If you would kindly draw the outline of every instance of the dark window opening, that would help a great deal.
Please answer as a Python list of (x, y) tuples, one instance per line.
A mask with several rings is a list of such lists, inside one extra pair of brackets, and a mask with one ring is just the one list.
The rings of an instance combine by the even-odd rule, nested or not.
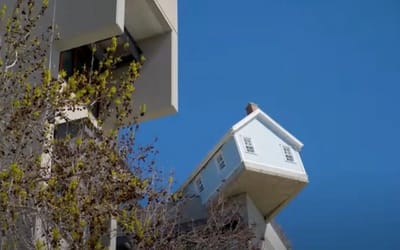
[(96, 119), (99, 118), (100, 114), (100, 110), (101, 106), (100, 102), (96, 102), (90, 106), (90, 109), (89, 109), (92, 114)]
[(204, 190), (204, 186), (200, 177), (196, 180), (196, 185), (199, 192), (202, 192)]
[[(93, 54), (92, 45), (86, 45), (68, 50), (64, 51), (60, 53), (59, 70), (64, 70), (66, 73), (66, 78), (70, 77), (77, 71), (82, 72), (85, 67), (88, 73), (91, 69), (98, 70), (100, 62), (104, 59), (107, 48), (111, 46), (112, 38), (99, 41), (94, 44), (96, 48), (95, 52)], [(115, 65), (117, 68), (130, 63), (133, 61), (139, 61), (142, 55), (142, 51), (130, 33), (125, 28), (125, 32), (121, 35), (117, 37), (117, 48), (114, 57), (118, 57), (122, 60)], [(96, 102), (90, 106), (89, 109), (95, 118), (99, 118), (101, 110), (101, 103)]]
[(117, 238), (116, 249), (119, 250), (129, 250), (133, 249), (132, 244), (132, 243), (129, 237), (125, 236), (118, 236)]
[(246, 152), (249, 153), (253, 153), (254, 155), (255, 151), (255, 148), (250, 137), (243, 137), (244, 144)]
[(283, 149), (286, 161), (293, 162), (294, 162), (294, 157), (292, 153), (291, 148), (287, 146), (283, 146)]
[(225, 232), (229, 231), (233, 231), (238, 228), (240, 221), (239, 223), (239, 219), (232, 219), (231, 221), (224, 225), (223, 229), (221, 229)]
[[(94, 68), (98, 66), (98, 60), (94, 59), (92, 55), (92, 51), (90, 47), (91, 46), (86, 45), (80, 47), (61, 52), (60, 55), (60, 59), (59, 68), (60, 70), (64, 70), (66, 72), (66, 76), (67, 78), (73, 75), (75, 71), (82, 71), (85, 67), (88, 71), (92, 65)], [(92, 64), (92, 57), (93, 59), (93, 65)]]
[[(110, 47), (112, 40), (111, 38), (103, 40), (94, 43), (96, 51), (93, 55), (91, 45), (85, 45), (65, 51), (61, 52), (60, 57), (59, 69), (62, 69), (66, 71), (68, 77), (72, 75), (76, 70), (82, 71), (85, 66), (89, 70), (91, 66), (95, 69), (99, 67), (99, 62), (103, 60), (108, 47)], [(125, 28), (125, 32), (121, 35), (116, 37), (117, 39), (117, 48), (114, 57), (120, 57), (121, 61), (115, 67), (119, 67), (134, 61), (139, 61), (142, 55), (142, 51), (139, 47), (137, 43), (128, 31)]]
[(54, 130), (54, 138), (57, 139), (65, 139), (68, 135), (71, 139), (72, 138), (78, 137), (82, 133), (84, 126), (84, 119), (79, 119), (81, 120), (76, 120), (63, 123), (56, 125), (55, 129)]
[(219, 153), (216, 157), (217, 165), (218, 163), (219, 169), (223, 170), (222, 169), (226, 166), (222, 153)]

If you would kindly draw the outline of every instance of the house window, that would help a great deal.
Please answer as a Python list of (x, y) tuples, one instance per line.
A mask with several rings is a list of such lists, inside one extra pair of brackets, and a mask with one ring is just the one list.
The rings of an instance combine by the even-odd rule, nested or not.
[(224, 160), (223, 155), (222, 153), (218, 153), (216, 157), (216, 161), (219, 168), (221, 170), (226, 167), (226, 164)]
[(288, 146), (284, 146), (283, 144), (282, 148), (283, 146), (283, 150), (286, 161), (290, 162), (294, 162), (294, 158), (291, 148)]
[(246, 152), (249, 153), (253, 153), (253, 154), (255, 153), (255, 149), (251, 139), (250, 137), (243, 137), (243, 140)]
[(204, 189), (204, 185), (203, 185), (201, 177), (198, 177), (196, 180), (196, 185), (199, 192), (202, 192)]

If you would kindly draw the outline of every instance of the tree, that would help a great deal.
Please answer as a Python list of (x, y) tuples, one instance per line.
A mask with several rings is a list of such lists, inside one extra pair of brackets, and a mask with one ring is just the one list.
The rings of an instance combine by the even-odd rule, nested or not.
[[(173, 180), (171, 176), (167, 178), (156, 168), (154, 158), (157, 153), (153, 143), (145, 146), (136, 146), (135, 135), (139, 127), (136, 121), (121, 134), (117, 130), (105, 131), (101, 129), (102, 121), (111, 116), (115, 118), (115, 127), (119, 126), (124, 118), (135, 111), (129, 106), (144, 58), (138, 58), (130, 63), (127, 72), (117, 75), (114, 70), (121, 59), (116, 52), (128, 46), (117, 36), (111, 39), (101, 58), (96, 58), (96, 45), (90, 45), (91, 61), (70, 74), (62, 69), (55, 77), (48, 64), (48, 60), (53, 40), (57, 39), (55, 26), (44, 27), (43, 21), (49, 1), (17, 0), (13, 6), (2, 6), (0, 13), (0, 216), (0, 249), (102, 249), (106, 247), (111, 236), (117, 234), (110, 225), (111, 220), (119, 224), (119, 233), (124, 235), (134, 249), (221, 249), (236, 246), (240, 248), (248, 247), (251, 234), (246, 224), (241, 222), (238, 206), (228, 206), (222, 201), (211, 204), (208, 219), (181, 224), (181, 210), (190, 198), (172, 190)], [(73, 121), (69, 115), (80, 111), (89, 114), (83, 118)], [(89, 111), (99, 104), (103, 108), (101, 114), (95, 118)]]

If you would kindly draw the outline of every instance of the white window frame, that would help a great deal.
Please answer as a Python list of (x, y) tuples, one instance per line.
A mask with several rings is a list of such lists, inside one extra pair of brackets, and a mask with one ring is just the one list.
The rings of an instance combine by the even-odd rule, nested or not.
[[(242, 140), (244, 149), (246, 153), (252, 154), (256, 154), (255, 146), (251, 137), (246, 136), (242, 136)], [(248, 150), (251, 148), (253, 150)]]
[(195, 184), (197, 189), (199, 193), (203, 192), (205, 188), (201, 176), (198, 176), (195, 180)]
[(287, 145), (281, 145), (282, 150), (285, 161), (291, 163), (295, 163), (296, 161), (295, 162), (295, 157), (293, 151), (291, 147)]
[(222, 152), (218, 152), (215, 157), (215, 161), (217, 165), (219, 170), (222, 170), (226, 168), (227, 167), (225, 159)]

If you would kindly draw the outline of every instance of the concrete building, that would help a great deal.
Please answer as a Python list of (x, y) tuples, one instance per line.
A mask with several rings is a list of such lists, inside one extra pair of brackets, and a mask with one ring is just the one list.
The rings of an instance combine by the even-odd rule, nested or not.
[[(84, 61), (84, 47), (94, 43), (100, 48), (106, 46), (110, 38), (115, 36), (127, 38), (130, 44), (130, 53), (124, 55), (128, 60), (143, 55), (147, 60), (141, 70), (141, 76), (136, 83), (132, 106), (136, 111), (140, 105), (146, 104), (146, 113), (143, 119), (152, 119), (176, 113), (178, 109), (178, 81), (177, 77), (178, 63), (178, 27), (177, 0), (79, 0), (49, 0), (48, 8), (45, 16), (41, 18), (39, 25), (45, 30), (51, 24), (55, 29), (55, 33), (59, 36), (51, 43), (48, 57), (50, 66), (53, 76), (57, 77), (60, 68), (77, 66), (77, 61)], [(4, 0), (4, 4), (8, 5), (8, 11), (12, 11), (17, 1), (11, 0)], [(124, 124), (128, 124), (132, 121), (132, 117), (127, 117)], [(106, 121), (104, 127), (111, 126), (112, 121)], [(122, 69), (116, 69), (117, 73)]]
[[(60, 39), (56, 41), (52, 52), (51, 64), (54, 74), (61, 68), (72, 71), (77, 65), (71, 62), (75, 60), (86, 60), (83, 57), (85, 49), (89, 44), (94, 43), (100, 48), (108, 46), (111, 37), (116, 36), (129, 41), (130, 54), (121, 56), (131, 60), (143, 56), (147, 59), (141, 69), (141, 75), (135, 84), (135, 90), (131, 105), (133, 110), (139, 111), (140, 105), (146, 105), (146, 113), (140, 120), (153, 119), (176, 113), (178, 109), (178, 46), (178, 27), (177, 0), (84, 0), (54, 0), (49, 9), (53, 8), (55, 19), (53, 20), (58, 27), (60, 35)], [(96, 122), (89, 110), (83, 110), (68, 114), (72, 121), (87, 117), (97, 126)], [(103, 130), (115, 129), (112, 115), (101, 125)], [(109, 249), (117, 249), (117, 238), (112, 236), (110, 242)], [(122, 125), (132, 124), (133, 117), (128, 115)], [(116, 69), (116, 73), (126, 71), (126, 65), (122, 64), (120, 68)], [(115, 229), (117, 225), (111, 221), (111, 227)], [(101, 105), (98, 111), (101, 115)]]
[(214, 147), (183, 185), (182, 189), (184, 193), (190, 196), (197, 196), (188, 207), (186, 216), (196, 219), (206, 216), (205, 205), (220, 194), (243, 205), (243, 211), (242, 215), (249, 224), (254, 226), (256, 237), (262, 249), (271, 250), (286, 249), (270, 222), (301, 190), (309, 181), (300, 156), (300, 150), (304, 145), (297, 139), (261, 110), (254, 104), (250, 104), (247, 108), (248, 115), (232, 127), (228, 132)]
[[(141, 71), (141, 75), (136, 84), (132, 106), (137, 110), (142, 103), (148, 106), (144, 119), (152, 119), (176, 113), (178, 109), (178, 81), (177, 77), (178, 63), (177, 51), (178, 31), (177, 0), (95, 0), (53, 0), (49, 9), (53, 9), (55, 13), (55, 23), (61, 38), (55, 42), (52, 63), (53, 68), (58, 68), (60, 64), (60, 53), (72, 50), (95, 42), (100, 46), (107, 45), (106, 41), (113, 36), (124, 36), (130, 38), (132, 57), (142, 55), (147, 59)], [(126, 117), (126, 124), (132, 121), (132, 117)], [(105, 126), (110, 123), (105, 122)]]
[[(58, 37), (50, 41), (47, 57), (52, 76), (57, 78), (61, 69), (65, 70), (69, 75), (74, 70), (87, 62), (88, 56), (91, 57), (89, 46), (94, 43), (100, 52), (109, 45), (112, 37), (117, 37), (119, 43), (128, 41), (129, 45), (128, 50), (119, 55), (124, 60), (130, 61), (144, 57), (146, 61), (140, 71), (140, 77), (135, 83), (135, 90), (132, 98), (131, 109), (139, 111), (141, 106), (146, 105), (146, 113), (140, 117), (141, 121), (158, 118), (176, 113), (178, 108), (178, 19), (177, 0), (49, 0), (48, 9), (38, 24), (38, 33), (45, 32), (50, 25), (54, 30), (52, 38)], [(91, 108), (82, 106), (80, 109), (64, 111), (63, 118), (57, 117), (52, 127), (55, 137), (63, 137), (67, 134), (75, 134), (78, 130), (83, 128), (82, 124), (91, 123), (95, 128), (103, 130), (117, 129), (120, 127), (115, 127), (114, 116), (110, 116), (99, 126), (96, 119), (96, 115)], [(18, 1), (14, 0), (5, 0), (0, 4), (8, 6), (6, 15), (11, 15)], [(49, 153), (42, 153), (42, 167), (51, 169), (51, 159)], [(138, 113), (133, 113), (128, 115), (120, 126), (130, 125)], [(120, 63), (113, 73), (118, 74), (126, 69), (127, 64)], [(115, 249), (116, 244), (115, 237), (111, 239), (110, 249)], [(36, 226), (34, 235), (41, 235), (41, 228)], [(95, 112), (102, 114), (101, 104)], [(95, 57), (101, 58), (101, 54), (96, 53)], [(111, 223), (113, 227), (116, 223)]]

